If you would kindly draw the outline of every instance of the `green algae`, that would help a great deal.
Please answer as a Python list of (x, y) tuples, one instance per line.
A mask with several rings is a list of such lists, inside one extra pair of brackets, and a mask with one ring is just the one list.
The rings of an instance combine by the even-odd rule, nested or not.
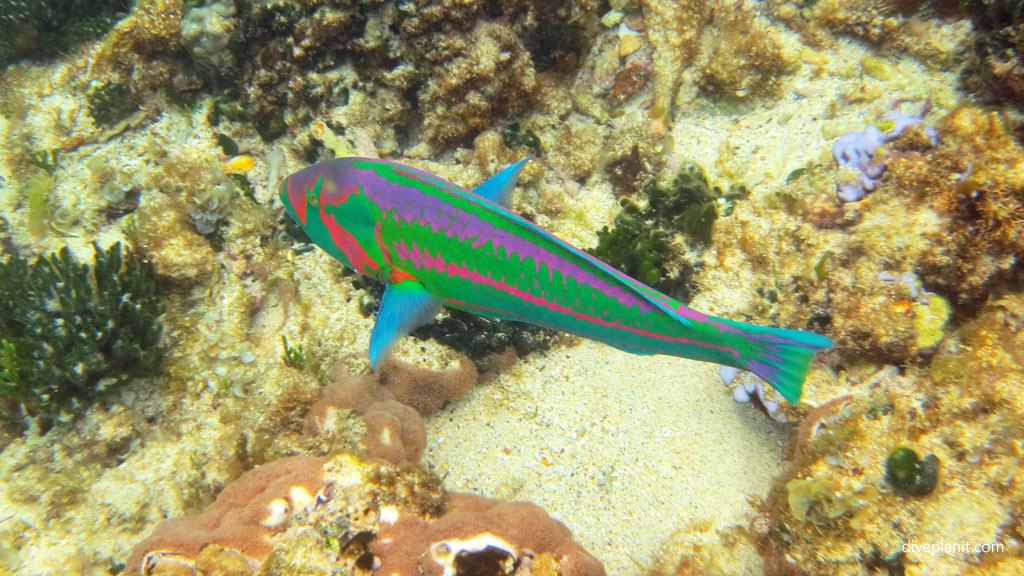
[(542, 149), (540, 140), (533, 131), (528, 129), (523, 130), (518, 122), (514, 122), (501, 131), (503, 141), (508, 148), (526, 148), (536, 156), (542, 155)]
[(33, 152), (27, 160), (30, 164), (43, 170), (52, 177), (54, 175), (59, 165), (60, 150), (56, 149), (52, 150), (41, 150)]
[(289, 345), (286, 335), (282, 334), (281, 336), (283, 352), (281, 359), (286, 366), (300, 370), (304, 369), (307, 363), (303, 345), (301, 343), (294, 346)]
[(107, 83), (91, 91), (86, 97), (91, 116), (98, 125), (110, 125), (124, 119), (137, 109), (138, 105), (134, 98), (131, 87), (126, 84), (114, 83)]
[(936, 456), (929, 454), (921, 459), (913, 449), (906, 447), (899, 447), (891, 452), (886, 460), (886, 479), (897, 491), (914, 496), (923, 496), (932, 492), (937, 485), (940, 467), (940, 462)]
[(710, 185), (702, 169), (695, 164), (687, 164), (681, 168), (669, 186), (662, 187), (652, 182), (645, 187), (644, 192), (647, 197), (646, 208), (628, 197), (619, 201), (622, 208), (612, 228), (604, 227), (598, 234), (598, 244), (591, 253), (615, 268), (655, 288), (685, 302), (692, 297), (691, 278), (697, 265), (679, 261), (673, 245), (676, 235), (683, 237), (692, 248), (699, 250), (711, 245), (714, 221), (721, 215), (728, 215), (737, 201), (748, 195), (744, 186), (732, 186), (727, 192), (718, 186)]
[(218, 144), (221, 148), (224, 154), (228, 156), (233, 156), (238, 155), (240, 149), (237, 143), (231, 138), (225, 134), (221, 133), (217, 133), (216, 136)]
[(155, 373), (162, 357), (158, 344), (163, 330), (157, 319), (164, 312), (164, 306), (157, 294), (151, 268), (131, 253), (125, 259), (118, 243), (105, 251), (95, 244), (94, 266), (79, 263), (66, 248), (30, 263), (17, 256), (0, 265), (0, 292), (7, 295), (0, 304), (0, 398), (6, 406), (5, 419), (17, 421), (24, 415), (50, 421), (80, 412), (96, 399), (124, 384), (131, 375)]
[(48, 233), (51, 210), (49, 202), (49, 196), (55, 185), (53, 177), (47, 174), (38, 174), (28, 180), (24, 190), (28, 212), (28, 219), (27, 228), (32, 237), (38, 240), (46, 237)]

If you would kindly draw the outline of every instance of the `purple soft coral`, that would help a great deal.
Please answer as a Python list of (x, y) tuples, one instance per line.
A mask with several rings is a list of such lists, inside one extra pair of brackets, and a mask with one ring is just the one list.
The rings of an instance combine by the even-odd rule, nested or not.
[[(861, 199), (876, 188), (885, 170), (884, 163), (873, 163), (878, 148), (896, 139), (906, 128), (920, 123), (931, 107), (929, 101), (924, 104), (916, 117), (891, 112), (885, 117), (893, 123), (892, 129), (884, 133), (875, 126), (869, 126), (866, 130), (851, 132), (839, 138), (832, 147), (833, 156), (838, 166), (856, 169), (860, 172), (857, 182), (837, 183), (837, 197), (843, 202), (854, 202)], [(937, 136), (934, 129), (926, 128), (926, 132), (934, 144)]]

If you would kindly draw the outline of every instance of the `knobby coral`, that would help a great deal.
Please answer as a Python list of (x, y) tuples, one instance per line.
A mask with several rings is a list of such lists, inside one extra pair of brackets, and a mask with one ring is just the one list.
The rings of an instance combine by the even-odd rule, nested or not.
[(420, 416), (435, 412), (447, 402), (461, 398), (477, 383), (478, 373), (472, 362), (464, 356), (460, 356), (460, 367), (443, 373), (409, 365), (393, 357), (387, 358), (378, 374), (367, 374), (356, 377), (347, 374), (345, 364), (339, 364), (332, 370), (333, 384), (323, 389), (318, 400), (311, 406), (306, 428), (314, 432), (329, 431), (345, 419), (339, 419), (338, 411), (349, 409), (362, 417), (366, 425), (366, 433), (362, 441), (369, 455), (395, 464), (418, 461), (426, 447), (426, 428)]

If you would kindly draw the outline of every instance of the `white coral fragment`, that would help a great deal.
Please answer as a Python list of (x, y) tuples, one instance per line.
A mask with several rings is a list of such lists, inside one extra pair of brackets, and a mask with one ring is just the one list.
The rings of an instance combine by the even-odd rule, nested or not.
[(488, 532), (484, 532), (466, 540), (450, 539), (434, 543), (430, 548), (431, 555), (437, 563), (444, 567), (444, 576), (455, 576), (457, 572), (454, 562), (460, 553), (474, 553), (481, 552), (488, 548), (498, 549), (506, 553), (515, 561), (519, 555), (517, 548), (505, 540)]
[(288, 519), (290, 512), (290, 505), (284, 498), (277, 498), (270, 501), (267, 507), (269, 513), (259, 522), (265, 527), (271, 528), (280, 526)]

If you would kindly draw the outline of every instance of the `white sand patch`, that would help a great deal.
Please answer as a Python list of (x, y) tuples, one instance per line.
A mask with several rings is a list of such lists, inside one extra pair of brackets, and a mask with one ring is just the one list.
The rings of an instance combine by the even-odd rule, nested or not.
[(782, 432), (750, 406), (736, 405), (722, 389), (716, 365), (663, 356), (635, 356), (595, 342), (585, 341), (578, 346), (535, 355), (489, 385), (476, 388), (468, 397), (428, 419), (429, 446), (425, 460), (439, 467), (449, 489), (480, 493), (488, 496), (533, 501), (567, 524), (581, 543), (604, 562), (609, 574), (640, 574), (668, 538), (683, 525), (706, 519), (721, 527), (746, 521), (750, 512), (747, 496), (765, 494), (773, 476), (780, 471)]

